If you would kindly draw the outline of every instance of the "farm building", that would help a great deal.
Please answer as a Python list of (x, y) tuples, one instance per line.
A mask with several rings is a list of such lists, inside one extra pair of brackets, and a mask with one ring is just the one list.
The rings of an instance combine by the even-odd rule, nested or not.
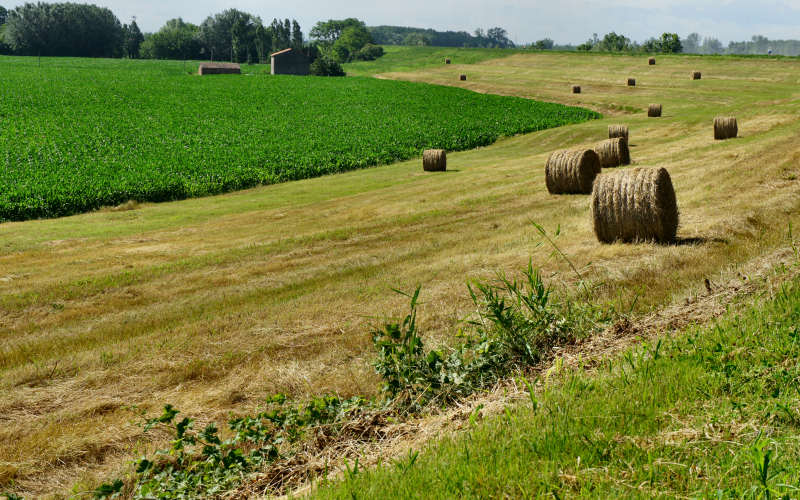
[(230, 63), (203, 63), (199, 65), (198, 74), (200, 75), (223, 74), (241, 74), (240, 64)]
[(310, 71), (310, 62), (307, 56), (301, 51), (296, 51), (290, 48), (271, 54), (271, 75), (281, 74), (302, 75), (308, 75)]

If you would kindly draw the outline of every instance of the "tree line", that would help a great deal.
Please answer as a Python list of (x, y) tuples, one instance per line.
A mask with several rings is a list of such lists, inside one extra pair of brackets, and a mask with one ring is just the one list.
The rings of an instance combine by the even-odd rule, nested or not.
[(412, 45), (452, 47), (510, 48), (516, 46), (508, 37), (507, 31), (500, 27), (494, 27), (485, 31), (479, 27), (473, 34), (463, 31), (438, 31), (431, 29), (426, 29), (383, 25), (385, 26), (368, 27), (370, 32), (376, 44), (385, 45)]

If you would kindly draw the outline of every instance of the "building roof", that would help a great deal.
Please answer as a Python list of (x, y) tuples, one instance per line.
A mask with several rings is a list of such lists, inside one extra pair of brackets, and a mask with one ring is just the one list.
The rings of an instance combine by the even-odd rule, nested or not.
[(290, 48), (288, 48), (271, 54), (271, 57), (284, 54), (292, 51), (294, 49)]

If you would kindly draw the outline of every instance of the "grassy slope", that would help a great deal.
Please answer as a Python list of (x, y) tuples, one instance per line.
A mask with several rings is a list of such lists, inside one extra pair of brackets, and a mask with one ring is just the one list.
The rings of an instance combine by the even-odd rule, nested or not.
[(522, 498), (538, 497), (647, 498), (745, 498), (796, 497), (800, 491), (800, 389), (800, 328), (800, 279), (793, 279), (756, 304), (738, 308), (711, 326), (691, 328), (675, 337), (651, 342), (601, 362), (597, 369), (586, 371), (581, 367), (550, 378), (528, 404), (507, 408), (505, 415), (471, 425), (468, 430), (430, 445), (413, 462), (410, 456), (391, 465), (346, 475), (344, 481), (326, 485), (316, 492), (316, 498)]
[[(608, 119), (501, 140), (491, 147), (449, 155), (449, 173), (425, 175), (417, 160), (357, 172), (266, 187), (216, 197), (137, 207), (127, 212), (106, 211), (67, 218), (0, 225), (0, 416), (0, 482), (30, 493), (82, 488), (110, 475), (145, 447), (125, 405), (136, 404), (152, 412), (168, 401), (202, 420), (225, 420), (230, 411), (252, 412), (265, 394), (282, 391), (298, 397), (330, 391), (370, 394), (378, 386), (367, 362), (372, 357), (368, 332), (373, 316), (403, 312), (407, 303), (389, 290), (423, 284), (422, 328), (437, 341), (445, 341), (458, 319), (471, 311), (463, 280), (522, 268), (531, 258), (556, 280), (569, 277), (566, 266), (540, 247), (528, 221), (563, 227), (559, 245), (589, 277), (603, 282), (599, 294), (626, 310), (645, 311), (702, 287), (702, 279), (735, 269), (738, 263), (765, 252), (784, 240), (789, 222), (800, 223), (797, 135), (799, 65), (788, 60), (661, 57), (654, 68), (641, 58), (557, 54), (523, 54), (468, 66), (469, 82), (459, 83), (456, 76), (466, 67), (457, 65), (392, 76), (581, 105), (617, 115)], [(602, 140), (607, 125), (618, 121), (631, 125), (633, 162), (670, 169), (682, 214), (681, 246), (599, 245), (592, 235), (586, 196), (547, 196), (541, 168), (550, 150)], [(718, 144), (711, 139), (711, 119), (718, 113), (739, 116), (741, 139)], [(663, 102), (665, 117), (649, 121), (642, 112), (648, 102)], [(568, 93), (570, 82), (582, 83), (586, 92), (576, 97)], [(687, 76), (696, 67), (704, 72), (704, 79), (693, 83)], [(626, 76), (637, 77), (636, 89), (624, 86)]]
[(522, 50), (502, 49), (431, 47), (391, 46), (384, 46), (385, 52), (384, 56), (374, 61), (348, 63), (343, 66), (348, 76), (371, 76), (383, 73), (402, 71), (414, 71), (443, 65), (446, 58), (450, 58), (453, 65), (466, 65), (480, 63), (487, 60), (500, 58), (526, 52)]

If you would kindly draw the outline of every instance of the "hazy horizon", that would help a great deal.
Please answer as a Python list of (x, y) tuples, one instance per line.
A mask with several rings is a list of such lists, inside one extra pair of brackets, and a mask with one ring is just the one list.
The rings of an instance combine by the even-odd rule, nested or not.
[[(740, 0), (677, 0), (669, 3), (651, 0), (565, 0), (558, 2), (507, 0), (492, 2), (473, 0), (408, 1), (402, 4), (357, 0), (348, 0), (332, 5), (326, 1), (310, 0), (301, 6), (272, 1), (262, 2), (251, 0), (200, 0), (195, 2), (142, 0), (138, 2), (122, 0), (86, 0), (86, 2), (109, 8), (126, 24), (135, 16), (142, 31), (156, 31), (169, 19), (180, 17), (197, 25), (207, 17), (228, 8), (237, 8), (261, 17), (267, 23), (274, 18), (297, 19), (306, 35), (314, 24), (321, 20), (355, 17), (365, 21), (369, 26), (388, 25), (472, 32), (477, 28), (504, 27), (515, 44), (522, 44), (549, 37), (559, 44), (583, 42), (594, 33), (603, 34), (614, 31), (639, 42), (663, 32), (676, 32), (683, 38), (694, 31), (705, 37), (714, 37), (723, 42), (748, 40), (754, 35), (762, 35), (772, 39), (799, 39), (800, 4), (785, 0), (775, 0), (758, 5)], [(0, 5), (10, 9), (20, 4), (6, 4), (0, 0)]]

